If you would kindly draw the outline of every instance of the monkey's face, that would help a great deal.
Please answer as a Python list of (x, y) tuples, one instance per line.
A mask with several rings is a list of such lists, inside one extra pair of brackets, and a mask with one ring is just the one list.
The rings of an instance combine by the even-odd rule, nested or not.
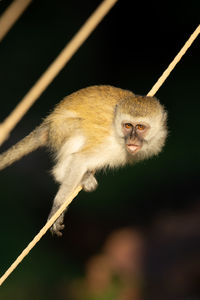
[(132, 155), (133, 155), (142, 149), (143, 145), (145, 142), (145, 136), (147, 136), (148, 132), (150, 129), (150, 127), (148, 123), (142, 122), (136, 123), (138, 122), (133, 122), (123, 121), (121, 125), (122, 127), (122, 131), (124, 135), (125, 139), (125, 143), (127, 151)]
[(134, 161), (144, 159), (150, 157), (159, 153), (162, 149), (164, 145), (166, 139), (167, 133), (167, 129), (166, 122), (167, 114), (163, 107), (157, 99), (148, 97), (137, 97), (135, 98), (131, 98), (125, 99), (116, 107), (115, 112), (114, 126), (116, 135), (119, 139), (120, 143), (122, 140), (125, 145), (126, 151), (134, 157)]

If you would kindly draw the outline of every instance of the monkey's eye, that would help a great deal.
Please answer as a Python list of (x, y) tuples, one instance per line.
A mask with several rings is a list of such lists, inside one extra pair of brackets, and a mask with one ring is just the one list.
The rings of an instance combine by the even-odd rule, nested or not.
[(133, 125), (130, 123), (126, 123), (125, 122), (124, 127), (129, 130), (132, 129)]
[(146, 127), (142, 124), (137, 124), (136, 127), (137, 130), (143, 131)]

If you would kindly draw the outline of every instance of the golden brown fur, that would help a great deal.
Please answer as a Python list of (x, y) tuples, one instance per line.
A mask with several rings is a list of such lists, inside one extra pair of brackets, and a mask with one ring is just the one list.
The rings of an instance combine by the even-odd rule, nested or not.
[[(50, 141), (53, 147), (57, 145), (61, 146), (63, 142), (63, 130), (67, 136), (68, 131), (70, 135), (74, 131), (78, 132), (81, 127), (81, 131), (87, 138), (87, 144), (82, 151), (92, 149), (94, 145), (101, 144), (110, 133), (111, 127), (113, 122), (115, 106), (120, 100), (134, 95), (132, 92), (110, 86), (93, 86), (91, 87), (85, 88), (73, 93), (62, 100), (55, 108), (52, 114), (49, 115), (45, 121), (49, 124), (50, 130)], [(69, 111), (74, 113), (74, 117), (69, 117)]]
[[(166, 113), (163, 107), (156, 98), (136, 95), (129, 91), (110, 86), (93, 86), (78, 91), (66, 97), (58, 104), (50, 115), (45, 118), (42, 124), (26, 137), (6, 152), (0, 155), (0, 169), (2, 169), (25, 155), (41, 146), (47, 146), (54, 154), (56, 162), (52, 172), (56, 180), (60, 183), (60, 187), (55, 197), (52, 209), (50, 213), (49, 218), (51, 217), (63, 202), (80, 183), (87, 192), (96, 189), (97, 183), (94, 174), (96, 170), (106, 167), (113, 167), (122, 166), (127, 163), (131, 163), (157, 154), (161, 151), (166, 139), (167, 134), (166, 121)], [(63, 222), (64, 214), (62, 214), (52, 226), (52, 232), (61, 235), (61, 231), (64, 227)]]

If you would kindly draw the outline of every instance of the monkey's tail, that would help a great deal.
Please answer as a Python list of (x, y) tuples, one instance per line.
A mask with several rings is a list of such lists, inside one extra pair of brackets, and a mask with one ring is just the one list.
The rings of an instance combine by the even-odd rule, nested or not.
[(45, 146), (47, 143), (48, 135), (48, 131), (47, 127), (43, 124), (42, 124), (34, 129), (31, 133), (21, 140), (16, 144), (6, 151), (4, 153), (0, 154), (0, 170), (4, 169), (5, 168), (21, 158), (31, 152), (42, 146)]

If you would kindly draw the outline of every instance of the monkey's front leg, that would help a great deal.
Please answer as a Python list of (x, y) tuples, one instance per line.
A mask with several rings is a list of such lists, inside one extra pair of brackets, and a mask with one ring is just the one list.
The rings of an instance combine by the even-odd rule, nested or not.
[[(52, 208), (50, 213), (48, 219), (50, 219), (64, 202), (70, 195), (78, 185), (82, 184), (82, 177), (83, 179), (85, 173), (87, 173), (85, 168), (83, 167), (81, 168), (79, 164), (78, 166), (74, 160), (73, 163), (74, 164), (70, 164), (66, 173), (58, 191), (54, 199)], [(64, 227), (63, 221), (64, 219), (64, 211), (58, 218), (52, 226), (50, 230), (52, 234), (57, 234), (55, 235), (61, 236), (62, 234), (61, 232)]]
[[(88, 192), (91, 191), (95, 190), (98, 184), (96, 179), (94, 176), (94, 172), (88, 171), (87, 170), (78, 183), (77, 175), (76, 173), (76, 175), (73, 183), (72, 185), (71, 179), (72, 181), (72, 175), (69, 181), (69, 177), (62, 183), (58, 192), (54, 200), (53, 206), (49, 215), (48, 219), (50, 219), (53, 214), (55, 214), (55, 213), (67, 198), (70, 195), (69, 190), (74, 185), (75, 186), (74, 182), (78, 184), (76, 185), (81, 184), (84, 190)], [(62, 233), (61, 231), (64, 229), (64, 223), (63, 225), (65, 210), (58, 218), (52, 226), (50, 230), (52, 234), (55, 234), (61, 237)], [(73, 191), (72, 189), (71, 192)]]
[[(65, 197), (65, 192), (67, 196), (67, 190), (65, 191), (65, 189), (66, 187), (62, 184), (59, 189), (58, 193), (57, 193), (55, 198), (54, 199), (52, 208), (48, 217), (48, 220), (53, 216), (62, 204), (66, 198)], [(58, 236), (62, 236), (62, 232), (61, 232), (64, 228), (65, 227), (63, 223), (64, 219), (64, 216), (66, 209), (58, 218), (54, 223), (50, 229), (50, 230), (52, 234), (56, 234)]]

